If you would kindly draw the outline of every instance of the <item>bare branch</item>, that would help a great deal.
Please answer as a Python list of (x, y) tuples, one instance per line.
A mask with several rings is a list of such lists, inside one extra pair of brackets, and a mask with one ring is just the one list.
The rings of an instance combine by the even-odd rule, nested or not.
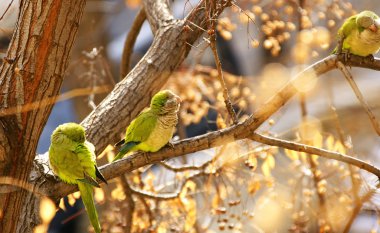
[(301, 152), (305, 152), (309, 154), (312, 154), (331, 159), (343, 162), (349, 164), (353, 165), (359, 168), (367, 171), (379, 177), (380, 177), (380, 169), (371, 164), (365, 162), (359, 159), (346, 155), (336, 152), (334, 152), (303, 144), (284, 140), (262, 135), (254, 133), (249, 138), (255, 141), (269, 145), (280, 147)]
[(135, 202), (133, 199), (133, 195), (132, 197), (133, 192), (129, 184), (127, 179), (126, 179), (125, 175), (121, 176), (120, 175), (121, 182), (125, 196), (126, 196), (126, 201), (128, 205), (128, 210), (127, 208), (125, 219), (126, 217), (126, 223), (124, 227), (123, 225), (124, 232), (129, 233), (131, 232), (133, 224), (133, 215), (135, 208)]
[[(246, 138), (274, 113), (284, 105), (291, 97), (297, 93), (297, 89), (293, 85), (294, 83), (302, 80), (308, 78), (306, 74), (313, 72), (318, 76), (335, 68), (338, 60), (336, 55), (332, 55), (309, 67), (299, 74), (279, 91), (260, 108), (255, 111), (253, 115), (246, 119), (245, 121), (224, 129), (199, 136), (187, 139), (174, 143), (174, 148), (168, 148), (166, 147), (155, 153), (136, 153), (114, 163), (102, 166), (101, 170), (106, 179), (111, 179), (141, 167), (167, 159), (223, 145), (241, 139)], [(58, 183), (47, 181), (41, 185), (47, 195), (53, 197), (62, 197), (76, 190), (76, 186), (69, 185), (62, 183)], [(322, 154), (341, 161), (352, 164), (358, 164), (360, 168), (365, 168), (376, 175), (380, 174), (377, 168), (365, 165), (359, 160), (333, 152), (330, 154), (324, 150), (320, 150)], [(366, 58), (355, 56), (351, 57), (352, 66), (355, 66), (380, 70), (380, 59), (377, 59), (373, 62)], [(101, 113), (109, 115), (111, 117), (117, 118), (122, 115), (119, 111), (119, 107), (115, 110), (117, 114), (112, 114), (107, 111), (112, 111), (105, 104), (108, 101), (103, 101), (105, 106), (106, 110), (98, 107), (100, 113), (95, 113), (102, 115)], [(103, 126), (99, 126), (98, 135), (90, 132), (90, 141), (95, 138), (108, 136), (101, 130)], [(88, 129), (93, 130), (94, 125), (90, 124)], [(310, 153), (318, 152), (318, 148), (312, 149), (317, 151), (309, 152)], [(101, 144), (105, 144), (103, 137)], [(112, 105), (112, 102), (107, 104)], [(98, 118), (103, 120), (103, 117)], [(136, 101), (131, 100), (132, 103)]]
[(156, 35), (157, 30), (160, 28), (168, 26), (174, 23), (175, 21), (174, 17), (171, 12), (169, 5), (168, 6), (169, 1), (163, 0), (143, 0), (144, 8), (146, 11), (146, 15), (154, 35)]
[(378, 135), (380, 136), (380, 126), (375, 116), (371, 110), (368, 104), (364, 98), (358, 87), (355, 82), (351, 74), (342, 62), (338, 61), (337, 64), (338, 67), (344, 75), (346, 79), (349, 83), (355, 94), (357, 98), (358, 99), (365, 110), (371, 122), (373, 127)]
[(205, 6), (208, 11), (209, 23), (209, 33), (210, 37), (209, 42), (210, 47), (213, 53), (214, 58), (216, 66), (218, 72), (218, 76), (217, 77), (222, 87), (223, 92), (223, 96), (227, 111), (234, 124), (238, 124), (238, 119), (232, 105), (229, 94), (223, 75), (222, 66), (219, 57), (216, 44), (216, 27), (217, 21), (213, 20), (214, 11), (216, 10), (216, 6), (214, 1), (205, 1)]
[(349, 232), (352, 225), (357, 216), (360, 212), (362, 208), (363, 204), (370, 200), (376, 192), (380, 187), (380, 182), (376, 187), (376, 188), (371, 189), (365, 194), (361, 197), (358, 203), (354, 208), (350, 217), (344, 229), (343, 233), (347, 233)]
[(179, 167), (174, 167), (170, 165), (165, 162), (159, 162), (159, 164), (163, 166), (165, 168), (174, 172), (183, 172), (191, 170), (201, 170), (205, 168), (211, 161), (211, 160), (207, 162), (200, 166), (182, 165)]
[(120, 79), (124, 78), (129, 72), (131, 67), (130, 67), (132, 52), (133, 54), (133, 48), (138, 35), (143, 24), (146, 18), (145, 8), (141, 8), (138, 13), (129, 31), (126, 39), (124, 44), (122, 58), (120, 66)]
[(138, 190), (131, 187), (131, 189), (133, 193), (142, 197), (157, 200), (169, 200), (178, 198), (183, 189), (188, 181), (193, 180), (198, 177), (205, 176), (213, 174), (214, 173), (208, 173), (204, 171), (200, 171), (186, 178), (177, 189), (177, 190), (171, 193), (153, 193), (142, 190)]

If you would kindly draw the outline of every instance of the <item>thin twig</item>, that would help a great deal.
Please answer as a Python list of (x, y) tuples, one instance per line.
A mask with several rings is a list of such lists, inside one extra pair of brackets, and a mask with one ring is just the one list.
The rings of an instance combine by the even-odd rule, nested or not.
[(124, 44), (122, 57), (120, 67), (120, 80), (124, 78), (129, 72), (131, 68), (131, 57), (133, 52), (133, 48), (136, 41), (138, 35), (145, 20), (146, 20), (146, 16), (145, 9), (142, 7), (137, 14), (132, 25), (132, 26), (129, 31)]
[(200, 171), (200, 172), (194, 174), (186, 178), (181, 184), (177, 190), (171, 193), (154, 193), (143, 190), (139, 190), (131, 187), (131, 190), (133, 194), (138, 195), (142, 197), (157, 200), (170, 200), (178, 198), (180, 194), (185, 186), (187, 182), (201, 176), (208, 175), (212, 174), (213, 173), (208, 173), (204, 171)]
[(315, 155), (339, 161), (356, 166), (357, 167), (373, 174), (380, 178), (380, 169), (371, 164), (356, 158), (343, 154), (336, 152), (331, 151), (295, 142), (292, 142), (281, 139), (265, 136), (255, 133), (253, 133), (249, 138), (255, 141), (269, 145), (275, 146), (292, 150), (300, 152), (305, 152), (309, 154)]
[(55, 103), (67, 100), (76, 97), (82, 96), (86, 96), (92, 94), (96, 94), (105, 93), (111, 90), (111, 87), (108, 85), (104, 85), (100, 86), (85, 88), (77, 88), (54, 97), (46, 98), (42, 100), (26, 104), (21, 106), (21, 110), (19, 106), (4, 109), (0, 109), (0, 117), (11, 115), (18, 113), (31, 111), (37, 109), (42, 108), (46, 106), (55, 104)]
[(343, 233), (347, 233), (349, 232), (352, 225), (357, 216), (360, 212), (362, 208), (363, 204), (370, 200), (376, 192), (380, 187), (380, 182), (374, 189), (370, 189), (366, 194), (362, 196), (359, 202), (359, 204), (357, 204), (353, 210), (351, 215), (344, 229)]
[(135, 203), (133, 199), (133, 191), (132, 191), (127, 179), (126, 179), (125, 175), (121, 175), (123, 176), (120, 176), (121, 181), (121, 185), (122, 185), (124, 193), (126, 197), (126, 201), (128, 205), (128, 210), (127, 208), (125, 219), (126, 217), (126, 224), (123, 226), (124, 232), (129, 233), (132, 231), (133, 221), (133, 215), (135, 208)]
[(4, 12), (0, 18), (0, 22), (2, 20), (10, 8), (13, 3), (14, 0), (11, 0), (11, 1)]
[[(338, 135), (340, 143), (343, 145), (346, 150), (347, 151), (351, 150), (350, 149), (345, 141), (345, 134), (341, 125), (338, 114), (335, 108), (331, 104), (330, 108), (333, 113), (334, 124), (336, 128)], [(354, 167), (353, 166), (348, 164), (348, 166), (350, 174), (350, 180), (351, 178), (353, 196), (355, 201), (355, 204), (358, 205), (360, 204), (359, 194), (360, 188), (360, 181), (359, 183), (356, 177), (357, 173)], [(349, 152), (348, 155), (349, 155), (353, 154)]]
[(218, 73), (218, 79), (222, 87), (223, 91), (223, 96), (224, 100), (228, 113), (234, 124), (238, 124), (238, 119), (232, 105), (228, 90), (224, 79), (223, 74), (221, 63), (217, 50), (216, 43), (216, 25), (217, 21), (213, 20), (210, 20), (214, 14), (214, 11), (216, 11), (216, 6), (214, 1), (209, 2), (205, 1), (207, 12), (208, 10), (209, 22), (209, 30), (208, 30), (210, 37), (208, 42), (213, 53), (214, 58), (216, 66)]
[(338, 67), (344, 75), (346, 79), (349, 83), (355, 94), (357, 98), (360, 102), (362, 106), (365, 110), (367, 114), (368, 115), (373, 127), (378, 135), (380, 136), (380, 127), (378, 122), (375, 116), (371, 110), (368, 104), (364, 98), (358, 87), (355, 82), (352, 75), (351, 74), (342, 62), (338, 61), (337, 64)]
[(149, 205), (146, 200), (142, 196), (138, 195), (137, 196), (137, 197), (142, 203), (145, 209), (148, 216), (148, 220), (150, 225), (148, 228), (150, 228), (153, 224), (154, 216), (153, 218), (153, 213)]
[[(158, 163), (167, 169), (170, 170), (174, 172), (183, 172), (191, 170), (200, 170), (204, 169), (204, 164), (200, 166), (183, 165), (182, 165), (179, 167), (174, 167), (170, 165), (165, 162), (160, 162)], [(204, 163), (207, 165), (208, 165), (208, 163)]]

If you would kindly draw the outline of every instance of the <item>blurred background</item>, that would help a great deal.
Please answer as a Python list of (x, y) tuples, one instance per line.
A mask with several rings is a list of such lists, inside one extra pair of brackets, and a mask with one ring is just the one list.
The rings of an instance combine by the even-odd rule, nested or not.
[[(234, 162), (226, 165), (221, 162), (219, 166), (225, 168), (219, 177), (194, 179), (195, 187), (186, 185), (189, 196), (195, 200), (197, 213), (191, 229), (182, 230), (182, 224), (189, 224), (190, 208), (175, 215), (169, 215), (173, 209), (179, 208), (178, 203), (169, 201), (163, 206), (153, 202), (146, 204), (152, 209), (161, 207), (162, 211), (155, 216), (156, 232), (316, 232), (320, 230), (341, 232), (354, 210), (357, 195), (364, 195), (378, 182), (377, 178), (339, 163), (319, 158), (315, 163), (319, 167), (313, 170), (313, 164), (302, 154), (260, 145), (251, 142), (241, 141), (222, 148), (199, 152), (205, 155), (190, 155), (169, 162), (173, 164), (202, 164), (216, 155), (228, 158), (234, 157)], [(307, 66), (329, 55), (336, 45), (336, 33), (344, 19), (360, 11), (368, 9), (380, 14), (380, 7), (377, 1), (369, 0), (354, 1), (340, 0), (258, 0), (242, 1), (238, 0), (218, 20), (218, 48), (224, 71), (228, 72), (225, 77), (235, 107), (241, 121), (273, 95), (288, 81)], [(88, 0), (66, 74), (61, 93), (66, 93), (74, 89), (104, 87), (103, 94), (90, 93), (56, 103), (39, 142), (38, 153), (44, 153), (48, 150), (51, 132), (60, 124), (71, 121), (81, 122), (120, 80), (120, 64), (125, 38), (141, 5), (140, 0)], [(337, 71), (332, 71), (322, 77), (300, 87), (300, 96), (295, 97), (261, 127), (260, 131), (286, 139), (299, 141), (356, 156), (380, 166), (379, 155), (380, 141), (363, 109), (342, 74)], [(214, 59), (208, 46), (201, 38), (194, 46), (187, 59), (168, 81), (165, 87), (175, 90), (183, 99), (176, 139), (191, 137), (222, 128), (230, 124), (224, 105), (221, 88), (215, 77)], [(125, 195), (117, 193), (121, 185), (117, 182), (98, 195), (99, 208), (103, 215), (106, 232), (123, 232), (123, 217)], [(66, 198), (64, 204), (66, 211), (59, 210), (50, 225), (49, 232), (80, 232), (88, 225), (81, 202), (74, 202), (79, 196)], [(351, 68), (354, 78), (376, 116), (380, 119), (378, 73), (371, 70)], [(19, 0), (0, 0), (0, 57), (3, 58), (17, 21)], [(162, 190), (172, 191), (178, 187), (178, 173), (155, 166), (149, 173), (145, 171), (129, 175), (130, 183), (145, 182), (152, 178), (153, 187), (163, 186)], [(355, 219), (350, 232), (379, 232), (378, 205), (379, 196), (376, 192), (363, 207), (360, 215)], [(145, 22), (134, 46), (132, 58), (132, 66), (142, 58), (152, 42), (153, 37), (149, 25)], [(171, 2), (175, 16), (182, 19), (197, 1), (179, 1)], [(144, 232), (147, 212), (136, 207), (136, 219), (140, 219), (141, 228), (134, 226), (135, 232)], [(318, 216), (318, 205), (322, 196), (324, 200), (328, 217), (321, 220)], [(113, 153), (111, 149), (99, 157), (99, 163), (104, 165)], [(217, 183), (206, 191), (206, 183)], [(211, 199), (209, 207), (206, 196)]]

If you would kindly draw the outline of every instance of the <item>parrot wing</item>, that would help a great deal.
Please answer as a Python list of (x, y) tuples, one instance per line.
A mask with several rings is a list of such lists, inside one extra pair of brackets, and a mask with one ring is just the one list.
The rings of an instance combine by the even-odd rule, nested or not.
[(115, 157), (113, 160), (114, 161), (121, 159), (122, 157), (140, 143), (146, 141), (154, 129), (158, 120), (157, 114), (155, 114), (148, 108), (141, 112), (131, 123), (128, 127), (126, 134), (125, 139), (119, 142), (114, 146), (117, 146), (123, 144), (123, 146), (119, 149), (119, 153)]
[[(344, 42), (345, 38), (346, 38), (358, 27), (356, 23), (356, 19), (357, 15), (354, 15), (347, 19), (338, 31), (338, 39), (344, 40), (343, 41), (343, 49), (349, 49), (345, 43)], [(338, 51), (338, 44), (332, 52), (332, 54), (336, 54)]]
[(158, 120), (158, 116), (148, 109), (140, 113), (131, 123), (128, 127), (126, 132), (125, 141), (126, 143), (131, 142), (137, 142), (135, 143), (146, 141), (154, 129)]
[(356, 24), (356, 20), (357, 16), (355, 15), (347, 19), (341, 27), (338, 32), (338, 36), (345, 38), (351, 34), (355, 29), (358, 29), (358, 25)]
[(104, 177), (103, 175), (98, 168), (96, 164), (96, 160), (95, 147), (94, 145), (86, 140), (85, 143), (85, 145), (91, 153), (91, 159), (94, 163), (95, 169), (95, 173), (96, 177), (103, 181), (104, 183), (108, 184), (108, 183)]
[(107, 182), (104, 177), (99, 170), (96, 164), (96, 162), (95, 147), (91, 143), (86, 141), (86, 142), (77, 146), (74, 152), (76, 154), (81, 166), (83, 170), (83, 178), (77, 180), (79, 180), (79, 181), (99, 187), (99, 185), (97, 181), (96, 182), (96, 177), (98, 178), (107, 184)]

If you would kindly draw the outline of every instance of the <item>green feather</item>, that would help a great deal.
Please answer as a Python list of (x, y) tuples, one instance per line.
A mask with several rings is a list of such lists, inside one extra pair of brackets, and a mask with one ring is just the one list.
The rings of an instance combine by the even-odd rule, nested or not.
[(100, 233), (101, 231), (100, 222), (99, 224), (98, 215), (95, 206), (93, 196), (93, 192), (92, 187), (91, 185), (86, 183), (78, 182), (78, 187), (81, 194), (81, 197), (88, 215), (90, 221), (96, 233)]
[(62, 180), (67, 183), (73, 184), (77, 184), (81, 193), (82, 199), (85, 206), (92, 225), (97, 233), (101, 232), (100, 226), (93, 198), (92, 190), (92, 186), (99, 187), (99, 185), (96, 179), (97, 177), (106, 183), (106, 181), (98, 169), (96, 164), (95, 147), (89, 142), (85, 140), (85, 132), (83, 127), (74, 123), (67, 123), (57, 127), (54, 131), (51, 137), (51, 144), (49, 150), (49, 154), (50, 166), (55, 174)]
[[(379, 50), (380, 46), (380, 25), (379, 18), (374, 12), (368, 11), (363, 11), (358, 14), (350, 17), (347, 19), (338, 31), (338, 37), (343, 40), (342, 50), (347, 51), (353, 54), (361, 56), (367, 56), (375, 53)], [(372, 26), (379, 30), (374, 31), (370, 30)], [(336, 47), (332, 53), (337, 53), (338, 48)]]
[(167, 144), (173, 135), (178, 119), (177, 113), (179, 106), (180, 98), (170, 91), (165, 90), (159, 92), (153, 96), (150, 106), (141, 112), (131, 123), (127, 128), (125, 139), (117, 143), (115, 146), (118, 146), (122, 144), (122, 146), (118, 153), (115, 157), (113, 161), (120, 159), (129, 152), (139, 150), (149, 152), (155, 152), (162, 148), (166, 144)]

